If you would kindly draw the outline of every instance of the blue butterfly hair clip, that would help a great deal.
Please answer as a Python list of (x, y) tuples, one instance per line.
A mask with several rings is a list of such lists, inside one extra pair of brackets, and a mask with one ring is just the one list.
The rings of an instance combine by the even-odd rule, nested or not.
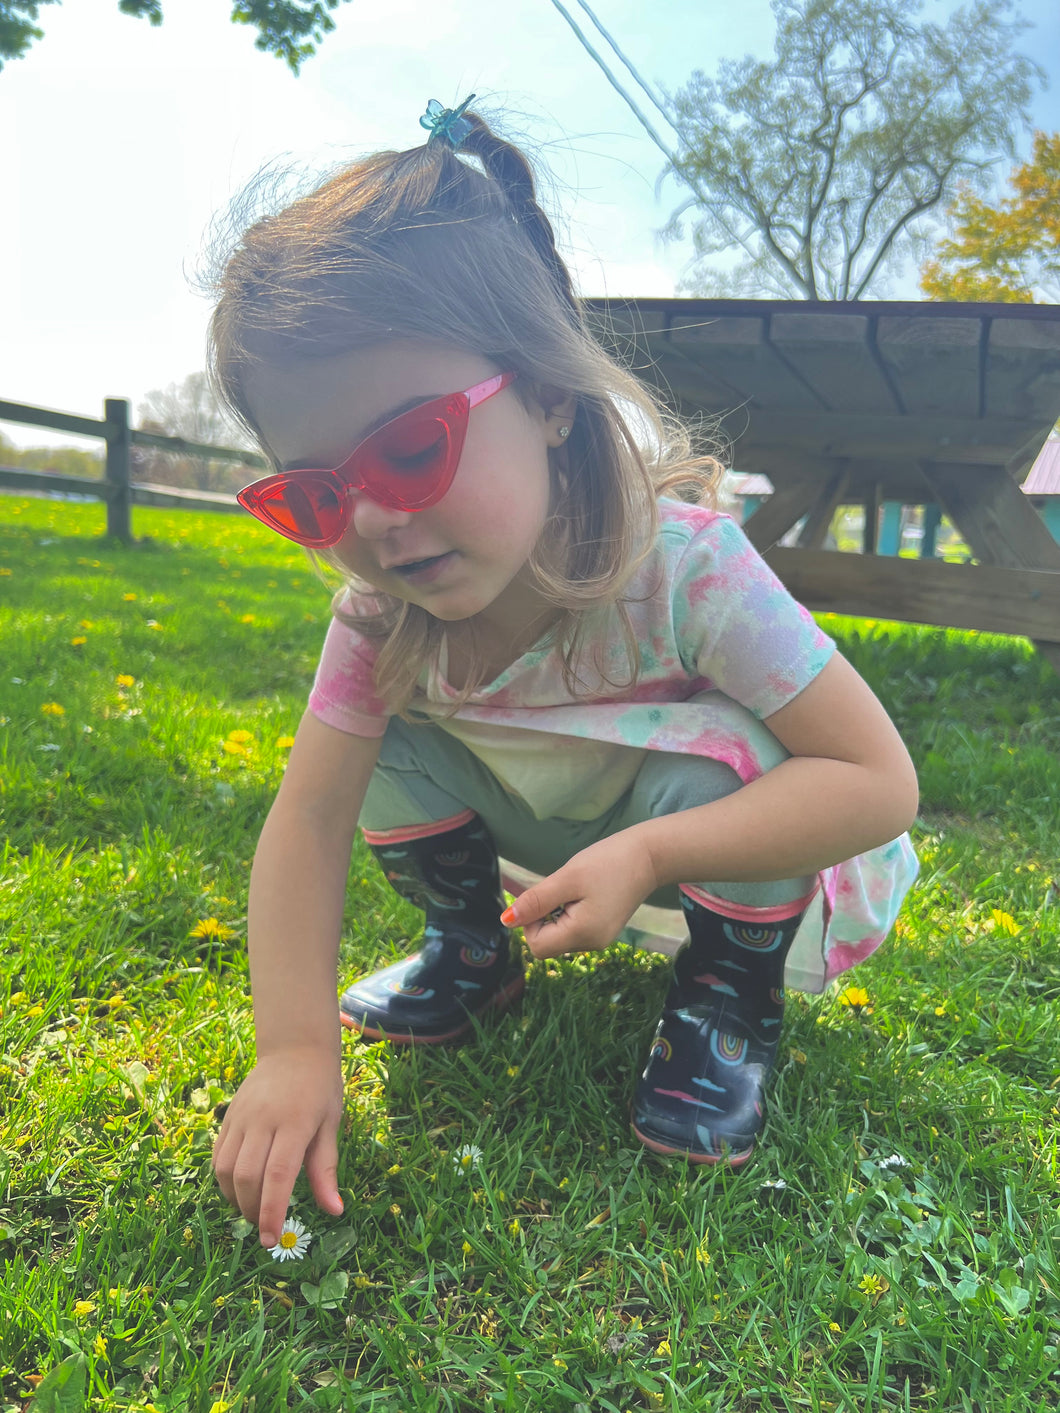
[(445, 109), (439, 101), (433, 99), (429, 101), (426, 113), (418, 119), (421, 126), (431, 131), (428, 143), (438, 140), (447, 139), (455, 152), (473, 129), (471, 122), (462, 115), (476, 95), (472, 94), (456, 109)]

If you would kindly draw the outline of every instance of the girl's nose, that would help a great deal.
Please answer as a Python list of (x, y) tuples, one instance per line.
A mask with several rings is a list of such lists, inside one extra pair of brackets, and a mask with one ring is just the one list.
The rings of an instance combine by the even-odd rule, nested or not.
[(414, 512), (383, 506), (361, 490), (352, 494), (352, 504), (350, 518), (350, 524), (361, 539), (374, 540), (383, 538), (394, 529), (403, 527), (409, 520)]

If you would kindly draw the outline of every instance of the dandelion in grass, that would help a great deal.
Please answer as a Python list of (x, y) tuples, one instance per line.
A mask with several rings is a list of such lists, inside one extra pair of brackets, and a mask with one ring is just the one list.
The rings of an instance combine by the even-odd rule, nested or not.
[(475, 1144), (465, 1144), (453, 1157), (453, 1163), (459, 1172), (466, 1173), (471, 1167), (478, 1166), (483, 1151)]
[(44, 714), (59, 717), (65, 715), (65, 708), (60, 704), (56, 702), (47, 702), (42, 704), (41, 711)]
[(221, 941), (231, 938), (234, 934), (232, 929), (214, 917), (209, 917), (198, 921), (194, 928), (189, 933), (189, 937), (199, 939), (207, 939)]
[(270, 1255), (276, 1260), (302, 1259), (308, 1251), (312, 1236), (303, 1224), (294, 1219), (288, 1219), (284, 1222), (277, 1244), (270, 1249)]
[(277, 749), (287, 750), (293, 747), (295, 737), (286, 735), (278, 738), (275, 744)]
[(127, 674), (119, 674), (116, 678), (116, 684), (122, 688), (129, 688), (135, 685), (135, 680), (134, 676)]
[(1020, 932), (1020, 927), (1009, 913), (998, 909), (991, 909), (991, 916), (995, 930), (1010, 936), (1017, 936)]
[(76, 636), (70, 640), (71, 646), (78, 647), (85, 645), (88, 639), (84, 636)]
[(870, 1014), (872, 1009), (869, 1003), (869, 994), (865, 988), (854, 986), (848, 986), (839, 994), (839, 1001), (841, 1005), (851, 1008), (859, 1015), (862, 1011)]
[(88, 1300), (80, 1300), (75, 1303), (73, 1313), (76, 1318), (85, 1318), (94, 1312), (96, 1308), (95, 1302)]
[(870, 1273), (862, 1277), (858, 1284), (858, 1289), (866, 1295), (874, 1299), (881, 1297), (889, 1288), (889, 1282), (883, 1277)]
[(132, 602), (136, 601), (137, 597), (136, 593), (127, 593), (123, 595), (123, 602)]

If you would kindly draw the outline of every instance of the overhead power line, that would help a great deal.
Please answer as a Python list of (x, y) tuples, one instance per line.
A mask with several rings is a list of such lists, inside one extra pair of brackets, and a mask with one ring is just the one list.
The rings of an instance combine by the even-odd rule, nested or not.
[[(706, 207), (712, 206), (710, 198), (697, 181), (682, 170), (677, 156), (667, 145), (594, 47), (576, 21), (560, 0), (550, 1), (565, 19), (583, 47), (601, 69), (608, 81), (624, 100), (654, 143), (666, 157), (672, 171), (689, 189), (697, 202)], [(580, 6), (635, 80), (680, 138), (688, 143), (685, 135), (613, 38), (598, 19), (586, 0), (577, 0)], [(729, 235), (750, 255), (755, 255), (744, 236), (724, 223)]]
[(585, 0), (578, 0), (579, 5), (605, 40), (653, 105), (679, 136), (683, 136), (671, 113), (664, 103), (660, 101), (647, 82), (628, 58)]

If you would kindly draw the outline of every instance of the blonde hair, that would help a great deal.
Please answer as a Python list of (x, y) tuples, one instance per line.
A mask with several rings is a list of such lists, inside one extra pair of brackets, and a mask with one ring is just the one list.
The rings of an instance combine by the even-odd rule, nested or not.
[[(581, 685), (576, 665), (588, 609), (615, 604), (631, 668), (627, 683), (604, 682), (618, 690), (632, 689), (640, 672), (640, 655), (622, 595), (652, 550), (658, 530), (658, 496), (669, 494), (712, 504), (722, 469), (715, 457), (694, 455), (688, 429), (593, 336), (575, 297), (569, 272), (557, 251), (553, 229), (538, 203), (533, 173), (523, 153), (493, 133), (479, 115), (467, 113), (471, 128), (457, 155), (446, 141), (434, 139), (407, 151), (378, 153), (339, 171), (320, 187), (246, 229), (214, 284), (217, 302), (210, 326), (210, 371), (218, 391), (240, 421), (272, 457), (244, 394), (244, 373), (257, 362), (278, 366), (346, 353), (393, 338), (422, 339), (476, 353), (519, 374), (513, 390), (547, 409), (573, 395), (577, 408), (567, 442), (550, 454), (550, 515), (526, 566), (535, 590), (559, 613), (550, 640), (562, 644), (563, 678), (573, 696)], [(444, 624), (424, 610), (353, 577), (331, 552), (309, 552), (347, 578), (331, 604), (334, 615), (384, 642), (375, 667), (377, 691), (404, 715), (424, 665), (435, 660), (447, 632), (461, 639), (469, 654), (469, 672), (451, 710), (456, 711), (483, 682), (486, 662), (477, 652), (473, 624)], [(351, 620), (341, 608), (347, 589), (376, 601), (378, 612)]]

